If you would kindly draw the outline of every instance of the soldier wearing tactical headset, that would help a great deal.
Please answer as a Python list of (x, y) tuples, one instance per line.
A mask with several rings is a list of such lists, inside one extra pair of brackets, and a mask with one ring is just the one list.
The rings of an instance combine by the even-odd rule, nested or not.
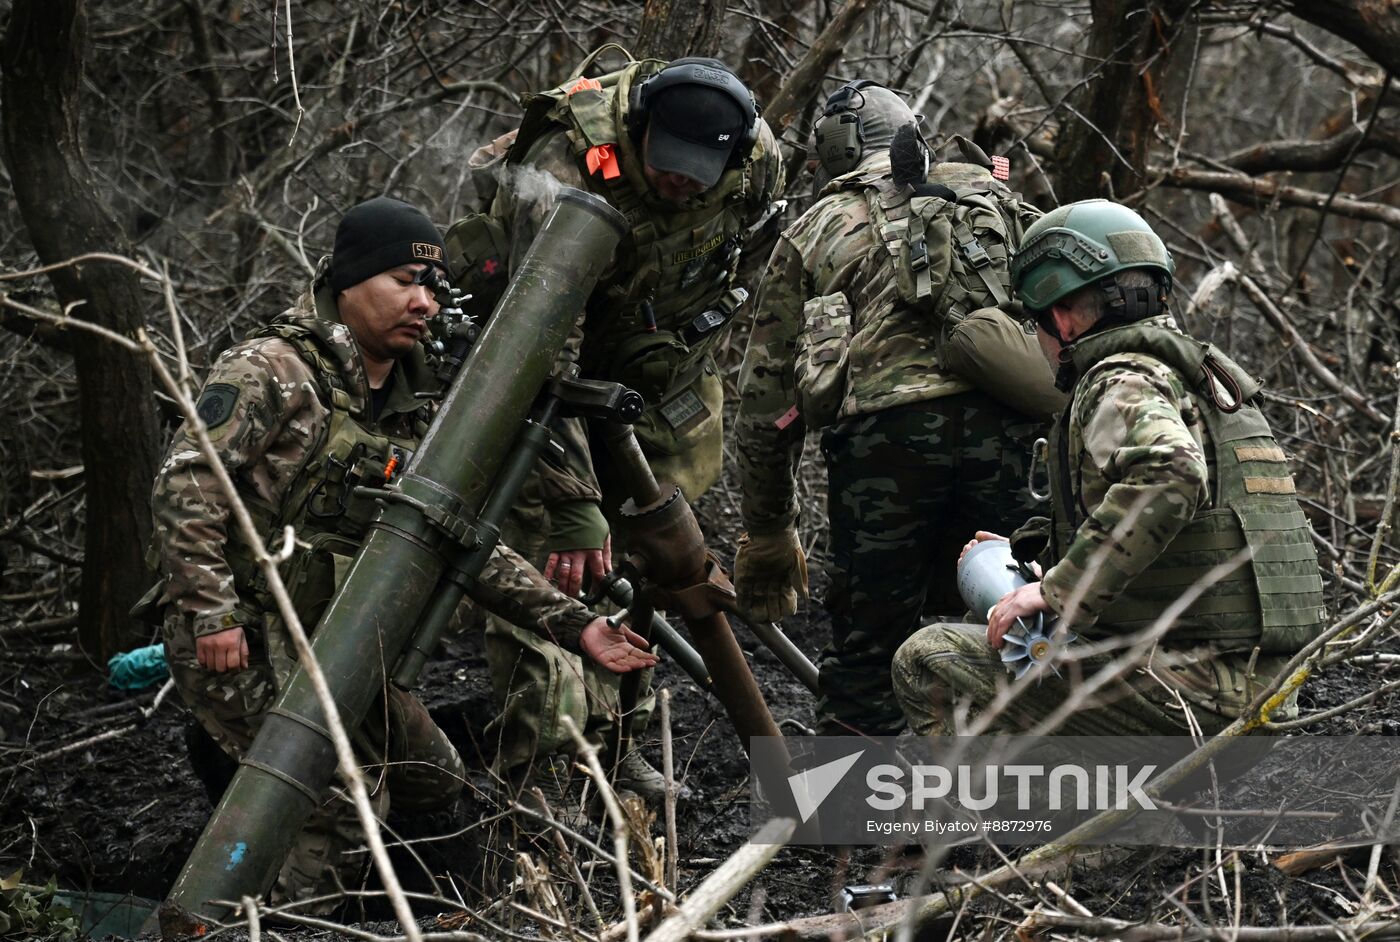
[[(741, 375), (735, 443), (746, 528), (733, 567), (739, 610), (755, 621), (771, 621), (793, 614), (807, 589), (806, 562), (798, 532), (797, 474), (807, 431), (820, 431), (828, 482), (828, 592), (824, 603), (832, 618), (832, 637), (821, 655), (816, 727), (822, 735), (896, 735), (906, 723), (890, 683), (890, 662), (896, 648), (919, 627), (923, 613), (959, 613), (951, 563), (959, 546), (989, 519), (1015, 527), (1035, 510), (1025, 486), (1029, 449), (1054, 388), (1035, 341), (999, 311), (1009, 292), (1008, 254), (1039, 211), (1013, 196), (993, 174), (998, 165), (973, 144), (955, 136), (948, 154), (933, 162), (917, 131), (917, 117), (897, 93), (870, 81), (852, 81), (831, 96), (814, 132), (826, 183), (816, 204), (780, 237), (763, 277)], [(982, 387), (975, 375), (954, 367), (952, 355), (965, 328), (982, 324), (1005, 328), (975, 342), (996, 380)], [(998, 397), (1021, 381), (1026, 401), (1002, 402)]]
[[(636, 434), (658, 478), (676, 483), (692, 501), (719, 479), (723, 391), (712, 357), (747, 297), (735, 280), (745, 236), (767, 218), (784, 182), (777, 144), (748, 89), (722, 61), (704, 58), (630, 61), (622, 69), (592, 78), (583, 77), (598, 52), (555, 89), (529, 97), (521, 125), (472, 156), (483, 211), (464, 216), (447, 233), (449, 261), (458, 284), (473, 293), (481, 313), (488, 313), (509, 277), (510, 262), (523, 257), (561, 184), (594, 192), (624, 213), (632, 225), (566, 349), (585, 377), (620, 382), (642, 393), (647, 405)], [(520, 782), (533, 761), (555, 768), (548, 754), (571, 748), (560, 719), (571, 713), (596, 738), (617, 710), (618, 684), (565, 652), (495, 619), (488, 633), (488, 654), (504, 714), (492, 731), (499, 744), (498, 768)], [(563, 468), (543, 466), (528, 486), (505, 537), (570, 595), (580, 590), (586, 572), (596, 581), (611, 567), (608, 518), (626, 497), (601, 447), (582, 420), (569, 420), (556, 431), (568, 454)], [(647, 797), (661, 796), (661, 778), (635, 754), (624, 759), (620, 779)], [(649, 713), (649, 695), (637, 712)]]

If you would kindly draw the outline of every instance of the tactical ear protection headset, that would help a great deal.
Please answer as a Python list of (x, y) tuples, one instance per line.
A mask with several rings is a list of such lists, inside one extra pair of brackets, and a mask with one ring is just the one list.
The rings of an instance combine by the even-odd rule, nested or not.
[(732, 70), (718, 59), (703, 57), (685, 57), (673, 61), (663, 69), (634, 88), (630, 105), (628, 122), (633, 133), (639, 135), (646, 129), (656, 98), (667, 89), (686, 84), (711, 87), (724, 92), (739, 108), (744, 124), (743, 134), (731, 151), (727, 167), (739, 167), (749, 155), (757, 139), (759, 110), (751, 92)]
[(1128, 323), (1168, 313), (1167, 299), (1172, 287), (1173, 278), (1171, 273), (1163, 270), (1140, 269), (1149, 272), (1155, 284), (1155, 290), (1143, 287), (1124, 288), (1119, 282), (1116, 274), (1100, 282), (1099, 287), (1105, 299), (1104, 319), (1112, 318)]
[(822, 165), (833, 178), (854, 169), (860, 163), (865, 138), (863, 124), (858, 110), (864, 106), (864, 97), (859, 90), (880, 84), (871, 80), (852, 80), (829, 96), (825, 104), (822, 117), (815, 128), (815, 136), (818, 157)]

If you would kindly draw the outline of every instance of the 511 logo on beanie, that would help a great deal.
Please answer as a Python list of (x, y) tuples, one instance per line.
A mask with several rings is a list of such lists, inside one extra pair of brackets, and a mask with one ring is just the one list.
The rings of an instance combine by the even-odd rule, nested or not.
[(337, 293), (379, 274), (404, 265), (427, 262), (447, 273), (444, 245), (438, 229), (422, 211), (404, 202), (386, 197), (378, 197), (353, 206), (342, 218), (337, 228), (331, 265), (330, 288)]

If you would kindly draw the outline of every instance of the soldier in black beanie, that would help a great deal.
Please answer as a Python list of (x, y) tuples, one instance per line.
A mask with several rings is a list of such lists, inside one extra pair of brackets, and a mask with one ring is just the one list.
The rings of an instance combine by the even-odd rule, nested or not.
[[(403, 202), (381, 197), (353, 206), (337, 227), (333, 256), (322, 260), (310, 289), (291, 308), (224, 353), (211, 369), (196, 410), (266, 545), (281, 546), (287, 527), (298, 537), (282, 571), (298, 616), (308, 631), (318, 623), (375, 512), (374, 500), (356, 484), (391, 483), (401, 474), (428, 427), (432, 407), (418, 394), (439, 389), (420, 344), (438, 307), (433, 291), (445, 260), (441, 235), (427, 216)], [(167, 659), (177, 688), (203, 730), (231, 761), (242, 757), (295, 666), (295, 650), (250, 549), (232, 524), (232, 503), (200, 447), (195, 429), (181, 428), (164, 460), (153, 492), (154, 550), (163, 577), (159, 602)], [(388, 684), (355, 739), (372, 747), (361, 759), (370, 766), (377, 815), (385, 815), (390, 798), (400, 811), (427, 811), (453, 806), (466, 774), (456, 750), (416, 698)], [(630, 644), (640, 640), (552, 588), (518, 555), (501, 545), (479, 578), (507, 600), (497, 613), (620, 672), (653, 664), (657, 659)], [(272, 900), (306, 899), (356, 882), (365, 857), (346, 853), (364, 840), (350, 803), (331, 797), (312, 814), (279, 874)], [(206, 767), (199, 772), (216, 801), (231, 773)], [(335, 899), (312, 906), (321, 913), (333, 908)]]
[(387, 197), (376, 197), (352, 207), (341, 220), (337, 228), (330, 272), (330, 288), (337, 294), (358, 283), (389, 269), (405, 264), (426, 264), (436, 266), (443, 274), (447, 274), (443, 241), (437, 227), (420, 211), (407, 203)]

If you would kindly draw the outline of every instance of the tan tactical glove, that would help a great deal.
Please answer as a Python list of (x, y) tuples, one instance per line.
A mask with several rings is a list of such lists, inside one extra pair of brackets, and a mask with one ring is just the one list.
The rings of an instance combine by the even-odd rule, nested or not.
[(794, 528), (775, 533), (751, 536), (746, 533), (740, 538), (734, 568), (734, 583), (739, 611), (748, 619), (761, 622), (774, 622), (796, 612), (798, 591), (804, 599), (808, 597), (808, 580), (805, 556)]

